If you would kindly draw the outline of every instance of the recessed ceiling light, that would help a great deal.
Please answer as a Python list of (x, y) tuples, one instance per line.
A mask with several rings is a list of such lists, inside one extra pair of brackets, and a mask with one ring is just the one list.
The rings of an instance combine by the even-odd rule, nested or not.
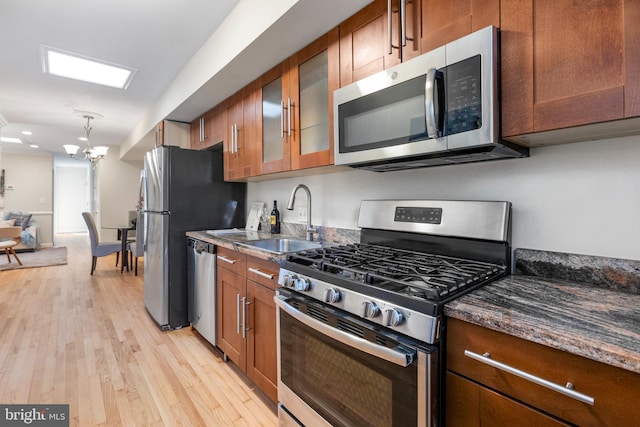
[(39, 145), (35, 144), (30, 144), (30, 148), (39, 148)]
[(43, 71), (50, 74), (83, 81), (115, 88), (126, 89), (130, 83), (136, 71), (134, 68), (123, 66), (69, 52), (43, 45), (42, 49)]
[(22, 140), (20, 138), (8, 137), (0, 137), (0, 140), (1, 142), (10, 143), (22, 144)]
[(32, 135), (32, 132), (30, 131), (25, 131), (27, 130), (23, 131), (22, 130), (21, 134), (26, 135)]

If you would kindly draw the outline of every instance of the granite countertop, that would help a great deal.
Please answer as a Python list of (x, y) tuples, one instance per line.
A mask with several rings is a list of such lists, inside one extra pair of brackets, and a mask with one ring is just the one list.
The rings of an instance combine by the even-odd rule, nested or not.
[[(539, 252), (525, 250), (523, 261), (516, 256), (517, 274), (505, 277), (445, 305), (445, 315), (484, 327), (634, 372), (640, 374), (640, 294), (621, 290), (613, 281), (621, 282), (621, 286), (635, 290), (639, 278), (638, 274), (639, 262), (635, 261), (610, 259), (609, 263), (603, 262), (603, 258), (583, 257), (574, 265), (561, 264), (564, 260), (575, 264), (577, 255), (572, 258), (565, 254), (549, 253), (541, 258)], [(595, 275), (592, 283), (571, 281), (573, 271), (579, 272), (582, 281), (590, 277), (589, 268)], [(538, 276), (541, 270), (546, 271), (551, 277)], [(541, 265), (551, 268), (542, 269), (530, 268)]]
[[(206, 230), (196, 231), (188, 231), (186, 235), (203, 241), (234, 250), (262, 259), (280, 263), (285, 259), (287, 254), (278, 254), (242, 244), (250, 241), (263, 240), (275, 238), (286, 238), (304, 240), (306, 226), (304, 224), (290, 223), (282, 223), (282, 234), (276, 234), (261, 232), (248, 232), (244, 229), (233, 232), (233, 230), (226, 230), (219, 234), (215, 235), (209, 234)], [(360, 241), (360, 231), (358, 230), (335, 228), (320, 226), (316, 226), (317, 232), (315, 240), (327, 246), (348, 244)]]
[(251, 241), (275, 238), (297, 238), (294, 236), (279, 234), (274, 234), (258, 232), (241, 232), (217, 235), (210, 234), (205, 231), (189, 231), (185, 235), (210, 243), (253, 256), (262, 259), (279, 263), (286, 258), (286, 254), (277, 254), (249, 246), (242, 245), (237, 243), (243, 243)]

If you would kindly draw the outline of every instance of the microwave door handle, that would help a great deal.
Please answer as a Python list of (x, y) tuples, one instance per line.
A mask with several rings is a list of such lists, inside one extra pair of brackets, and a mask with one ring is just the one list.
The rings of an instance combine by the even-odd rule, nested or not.
[(438, 116), (436, 116), (436, 98), (437, 82), (441, 77), (435, 68), (430, 68), (426, 74), (425, 93), (426, 128), (427, 132), (427, 137), (430, 139), (442, 136), (441, 122), (439, 119), (442, 115), (442, 103), (438, 103), (437, 107), (438, 109)]
[(274, 296), (274, 301), (277, 306), (292, 317), (310, 328), (315, 330), (327, 336), (348, 346), (359, 350), (371, 355), (403, 367), (409, 366), (416, 357), (415, 351), (411, 354), (405, 353), (386, 347), (374, 343), (327, 325), (318, 320), (308, 316), (290, 305), (285, 301), (277, 296)]

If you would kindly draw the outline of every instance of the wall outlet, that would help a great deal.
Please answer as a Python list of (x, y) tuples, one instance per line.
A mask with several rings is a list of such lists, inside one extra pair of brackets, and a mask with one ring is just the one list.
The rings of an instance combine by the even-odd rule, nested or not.
[(298, 216), (298, 222), (301, 222), (306, 223), (307, 221), (307, 208), (305, 207), (299, 207), (297, 208)]

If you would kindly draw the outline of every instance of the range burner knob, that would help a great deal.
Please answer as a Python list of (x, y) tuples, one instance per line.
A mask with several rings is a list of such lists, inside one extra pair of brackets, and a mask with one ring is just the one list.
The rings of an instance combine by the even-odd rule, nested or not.
[(327, 288), (324, 293), (324, 301), (327, 302), (332, 303), (336, 303), (340, 301), (341, 296), (340, 292), (336, 289), (332, 288)]
[(396, 309), (391, 308), (384, 311), (384, 315), (383, 322), (385, 326), (390, 326), (394, 327), (402, 324), (404, 319), (402, 313)]
[(297, 280), (297, 276), (293, 274), (286, 274), (283, 279), (283, 286), (289, 288), (294, 288)]
[(362, 303), (362, 316), (365, 318), (373, 318), (377, 317), (380, 313), (380, 310), (376, 303), (372, 301), (366, 301)]
[(309, 290), (311, 285), (310, 280), (303, 277), (300, 277), (295, 280), (295, 290), (300, 292), (304, 292)]

